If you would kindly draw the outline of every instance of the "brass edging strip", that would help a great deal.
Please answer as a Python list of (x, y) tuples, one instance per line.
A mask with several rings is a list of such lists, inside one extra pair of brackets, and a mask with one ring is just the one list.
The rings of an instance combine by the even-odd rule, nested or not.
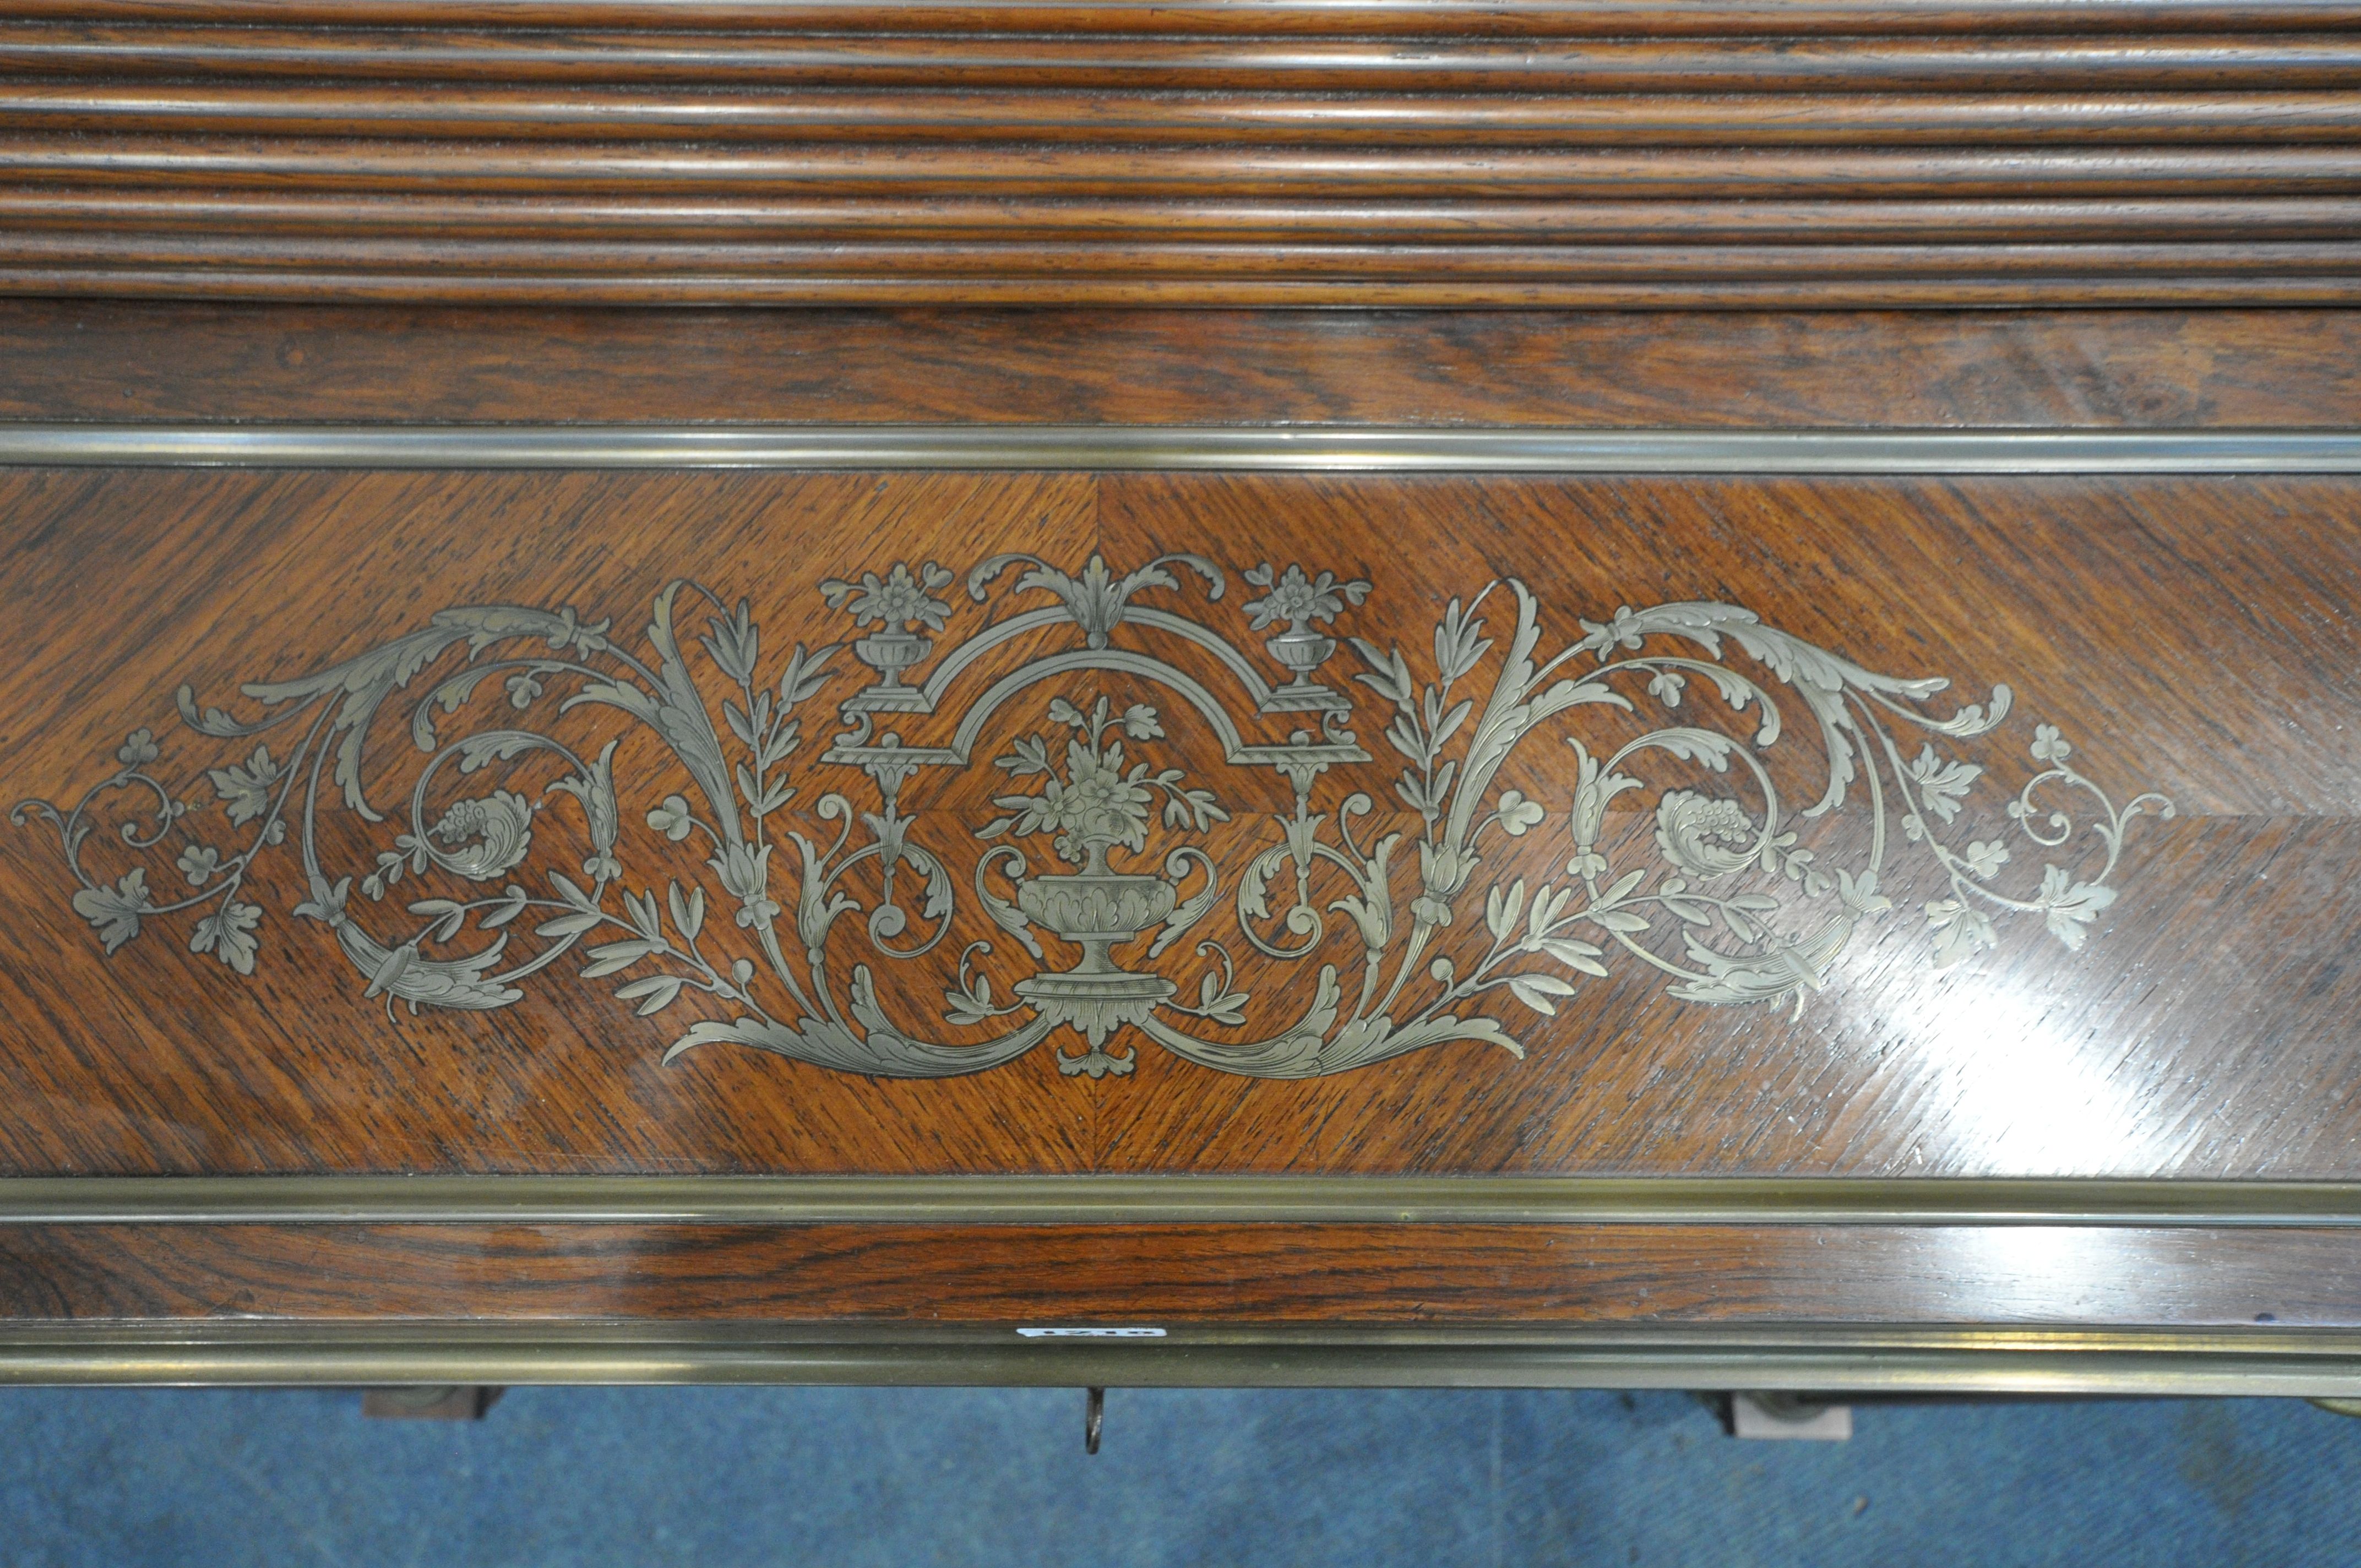
[(1168, 1340), (1020, 1342), (1011, 1327), (950, 1336), (805, 1335), (701, 1332), (697, 1326), (434, 1322), (363, 1326), (292, 1322), (0, 1325), (0, 1384), (324, 1385), (478, 1384), (744, 1384), (1106, 1387), (1473, 1387), (1777, 1389), (1862, 1394), (1997, 1392), (2061, 1395), (2225, 1395), (2349, 1398), (2361, 1394), (2361, 1350), (2351, 1334), (2087, 1332), (2045, 1336), (1969, 1330), (1897, 1334), (1838, 1327), (1770, 1333), (1709, 1330), (1649, 1334), (1583, 1330), (1556, 1336), (1485, 1334), (1260, 1336), (1249, 1332)]
[(2361, 473), (2361, 433), (2329, 431), (1746, 430), (1044, 425), (433, 425), (125, 424), (0, 422), (0, 465), (404, 468), (1182, 469), (1279, 471), (1728, 473)]
[(0, 1224), (101, 1223), (1134, 1224), (1330, 1223), (2335, 1227), (2361, 1225), (2361, 1182), (1975, 1179), (1188, 1176), (729, 1177), (520, 1176), (53, 1177), (0, 1179)]

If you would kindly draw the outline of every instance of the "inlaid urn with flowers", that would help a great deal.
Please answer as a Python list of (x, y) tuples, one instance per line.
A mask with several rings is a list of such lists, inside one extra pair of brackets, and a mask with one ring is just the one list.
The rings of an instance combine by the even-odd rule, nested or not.
[(1298, 565), (1290, 565), (1282, 576), (1268, 562), (1244, 573), (1247, 582), (1265, 590), (1262, 597), (1245, 605), (1251, 630), (1259, 631), (1284, 621), (1285, 629), (1265, 641), (1264, 648), (1293, 675), (1287, 689), (1301, 690), (1312, 687), (1311, 675), (1336, 651), (1336, 640), (1317, 630), (1315, 624), (1333, 621), (1348, 602), (1357, 606), (1370, 591), (1371, 584), (1363, 580), (1339, 581), (1333, 572), (1323, 571), (1312, 578)]
[(1005, 912), (1004, 924), (1019, 919), (1082, 949), (1080, 960), (1063, 971), (1036, 974), (1016, 983), (1016, 992), (1040, 1015), (1080, 1031), (1090, 1044), (1087, 1056), (1061, 1058), (1062, 1070), (1099, 1076), (1131, 1071), (1130, 1055), (1111, 1056), (1102, 1048), (1116, 1028), (1141, 1020), (1175, 993), (1174, 982), (1158, 974), (1129, 972), (1110, 955), (1172, 916), (1181, 899), (1178, 883), (1193, 860), (1202, 862), (1207, 884), (1191, 905), (1209, 903), (1213, 891), (1212, 864), (1197, 850), (1178, 850), (1165, 861), (1166, 875), (1116, 870), (1108, 860), (1115, 848), (1143, 854), (1159, 796), (1166, 825), (1202, 832), (1228, 816), (1208, 790), (1186, 788), (1180, 769), (1154, 770), (1148, 762), (1126, 762), (1123, 740), (1151, 740), (1164, 734), (1155, 708), (1136, 703), (1117, 714), (1103, 695), (1087, 713), (1064, 697), (1050, 700), (1049, 721), (1069, 729), (1062, 762), (1051, 756), (1051, 740), (1037, 735), (1019, 737), (997, 764), (1015, 778), (1038, 778), (1038, 790), (994, 798), (1009, 814), (979, 830), (983, 839), (1049, 835), (1053, 850), (1074, 872), (1015, 877), (1016, 910)]
[(952, 573), (938, 564), (928, 561), (915, 578), (906, 563), (895, 563), (882, 580), (874, 572), (864, 572), (857, 584), (832, 578), (818, 585), (828, 606), (850, 613), (857, 625), (878, 625), (880, 630), (854, 641), (855, 655), (880, 674), (867, 696), (871, 707), (906, 707), (913, 702), (895, 700), (901, 694), (917, 695), (902, 684), (902, 674), (924, 660), (933, 648), (933, 640), (920, 631), (942, 632), (950, 612), (950, 605), (934, 594), (952, 582)]

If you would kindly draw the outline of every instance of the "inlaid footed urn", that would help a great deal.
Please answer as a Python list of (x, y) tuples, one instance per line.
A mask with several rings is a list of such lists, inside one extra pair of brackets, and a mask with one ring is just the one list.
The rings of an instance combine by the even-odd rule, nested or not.
[(1082, 959), (1069, 970), (1034, 975), (1017, 982), (1014, 988), (1040, 1015), (1083, 1033), (1092, 1047), (1085, 1057), (1063, 1058), (1061, 1068), (1069, 1073), (1128, 1073), (1133, 1066), (1129, 1053), (1111, 1057), (1102, 1047), (1116, 1028), (1141, 1021), (1176, 992), (1174, 982), (1157, 974), (1128, 972), (1111, 958), (1110, 949), (1136, 943), (1143, 933), (1170, 916), (1179, 901), (1179, 889), (1158, 876), (1109, 871), (1104, 844), (1093, 842), (1082, 872), (1029, 878), (1017, 884), (1017, 905), (1035, 926), (1082, 948)]
[(1145, 742), (1163, 734), (1154, 708), (1135, 703), (1117, 717), (1103, 696), (1087, 714), (1064, 697), (1051, 700), (1049, 718), (1071, 729), (1062, 775), (1049, 761), (1049, 742), (1037, 736), (1024, 737), (999, 764), (1016, 777), (1040, 776), (1039, 792), (999, 797), (994, 803), (1016, 814), (989, 825), (984, 836), (1053, 833), (1056, 853), (1081, 868), (1073, 872), (1016, 876), (1016, 907), (1027, 923), (1081, 949), (1081, 960), (1067, 970), (1027, 976), (1013, 988), (1042, 1020), (1082, 1033), (1090, 1047), (1082, 1057), (1060, 1056), (1061, 1072), (1127, 1075), (1134, 1066), (1131, 1050), (1105, 1051), (1105, 1041), (1118, 1027), (1142, 1023), (1177, 991), (1174, 982), (1158, 974), (1130, 972), (1111, 958), (1111, 949), (1137, 942), (1149, 928), (1173, 920), (1173, 936), (1209, 908), (1218, 883), (1211, 863), (1199, 851), (1177, 850), (1165, 863), (1171, 879), (1188, 874), (1192, 856), (1203, 863), (1205, 885), (1180, 919), (1180, 887), (1167, 877), (1111, 868), (1108, 852), (1118, 845), (1143, 852), (1152, 806), (1161, 794), (1169, 814), (1202, 827), (1227, 817), (1208, 791), (1182, 788), (1180, 770), (1155, 772), (1143, 761), (1126, 772), (1121, 736)]

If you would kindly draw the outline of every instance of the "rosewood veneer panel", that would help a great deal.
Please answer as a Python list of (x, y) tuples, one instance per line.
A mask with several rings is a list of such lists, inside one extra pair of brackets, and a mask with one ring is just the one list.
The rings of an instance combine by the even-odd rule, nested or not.
[(992, 311), (655, 312), (237, 306), (0, 301), (0, 412), (12, 419), (86, 421), (699, 422), (1763, 427), (2334, 428), (2361, 422), (2361, 313), (2280, 311), (1746, 314)]
[[(1169, 551), (1197, 552), (1224, 573), (1219, 600), (1191, 567), (1142, 587), (1107, 641), (1226, 691), (1213, 641), (1172, 643), (1159, 626), (1200, 626), (1276, 671), (1246, 622), (1250, 567), (1297, 563), (1375, 587), (1317, 624), (1402, 653), (1423, 683), (1446, 602), (1512, 575), (1533, 594), (1544, 655), (1632, 606), (1721, 602), (1880, 675), (1950, 677), (1934, 716), (2009, 684), (2015, 711), (1989, 735), (1914, 736), (1977, 768), (1938, 838), (2011, 844), (2011, 897), (2040, 885), (2046, 858), (2097, 875), (2085, 810), (2077, 850), (2028, 847), (2002, 808), (2045, 765), (2028, 749), (2050, 724), (2115, 808), (2151, 790), (2175, 805), (2125, 819), (2119, 861), (2055, 937), (2039, 909), (1997, 921), (1995, 947), (1938, 971), (1926, 907), (1957, 894), (1890, 804), (1878, 894), (1895, 906), (1814, 966), (1802, 995), (1729, 1008), (1665, 994), (1666, 976), (1589, 930), (1607, 976), (1570, 970), (1547, 1014), (1497, 990), (1480, 1006), (1527, 1049), (1465, 1038), (1298, 1083), (1182, 1062), (1126, 1025), (1104, 1043), (1130, 1069), (1090, 1078), (1077, 1032), (975, 1076), (911, 1081), (840, 1071), (718, 1040), (662, 1061), (686, 1022), (735, 1010), (695, 994), (645, 1018), (576, 951), (489, 1011), (392, 1010), (381, 956), (360, 968), (304, 903), (299, 828), (258, 860), (246, 898), (263, 911), (251, 975), (189, 947), (202, 912), (151, 917), (110, 957), (46, 824), (0, 834), (0, 1014), (12, 1118), (0, 1145), (11, 1172), (1236, 1171), (2352, 1176), (2356, 1120), (2352, 1003), (2361, 701), (2351, 608), (2361, 589), (2354, 481), (2329, 478), (1766, 479), (697, 474), (359, 474), (16, 470), (0, 485), (0, 580), (20, 652), (0, 682), (9, 794), (71, 802), (145, 728), (176, 780), (243, 762), (255, 740), (209, 741), (173, 715), (175, 687), (251, 712), (238, 682), (293, 678), (417, 630), (453, 605), (567, 606), (645, 661), (648, 605), (675, 573), (748, 600), (768, 684), (789, 652), (857, 633), (819, 584), (936, 559), (958, 570), (1012, 548), (1079, 574), (1095, 552), (1120, 576)], [(951, 868), (951, 936), (927, 961), (861, 958), (873, 885), (830, 938), (836, 981), (868, 961), (885, 1013), (959, 1047), (1013, 1025), (940, 1023), (961, 949), (979, 939), (993, 1008), (1074, 954), (1052, 938), (1038, 961), (969, 897), (980, 829), (1038, 783), (991, 764), (1046, 724), (1049, 696), (1158, 708), (1125, 746), (1218, 795), (1226, 820), (1152, 827), (1154, 851), (1202, 846), (1224, 896), (1168, 956), (1118, 946), (1117, 963), (1170, 976), (1194, 1005), (1213, 936), (1234, 955), (1243, 1024), (1191, 1023), (1202, 1039), (1258, 1038), (1313, 1004), (1321, 963), (1360, 984), (1346, 882), (1317, 885), (1318, 956), (1290, 964), (1250, 951), (1232, 906), (1246, 861), (1280, 844), (1291, 786), (1270, 766), (1227, 765), (1208, 714), (1115, 668), (1091, 669), (1055, 595), (1000, 581), (980, 604), (944, 583), (940, 658), (989, 624), (1038, 610), (983, 674), (1064, 656), (1071, 673), (1004, 707), (965, 768), (923, 773), (900, 796), (912, 838)], [(1484, 807), (1543, 813), (1514, 841), (1499, 833), (1418, 958), (1482, 959), (1489, 888), (1567, 886), (1578, 755), (1665, 721), (1752, 735), (1694, 666), (1676, 708), (1633, 682), (1634, 712), (1584, 709), (1505, 762)], [(665, 748), (614, 719), (519, 708), (497, 679), (459, 696), (444, 735), (512, 722), (575, 737), (583, 764), (611, 737), (622, 890), (703, 885), (716, 951), (754, 950), (725, 882), (647, 814), (693, 782)], [(1314, 807), (1332, 821), (1347, 786), (1372, 798), (1357, 840), (1402, 832), (1389, 883), (1398, 952), (1422, 884), (1381, 700), (1341, 646), (1322, 664), (1371, 761), (1331, 762)], [(1620, 874), (1685, 855), (1713, 881), (1703, 802), (1751, 787), (1689, 757), (1609, 805), (1594, 840)], [(489, 854), (491, 788), (540, 790), (530, 848), (485, 886), (567, 873), (599, 852), (564, 797), (511, 757), (435, 786), (434, 812), (477, 801), (449, 843)], [(467, 890), (464, 876), (415, 874), (370, 901), (357, 883), (401, 826), (359, 824), (327, 792), (318, 848), (366, 928), (388, 934), (406, 900)], [(825, 789), (875, 812), (858, 771), (814, 761), (856, 679), (842, 673), (806, 709), (785, 823), (833, 837)], [(1796, 692), (1731, 651), (1782, 702), (1790, 734), (1761, 751), (1792, 817), (1827, 776)], [(365, 756), (392, 806), (417, 772), (407, 707), (444, 676), (423, 674)], [(1863, 777), (1842, 811), (1798, 826), (1830, 869), (1874, 854)], [(1488, 598), (1477, 693), (1506, 657), (1514, 589)], [(727, 693), (696, 637), (716, 635), (684, 598), (682, 645), (713, 712)], [(956, 705), (883, 717), (913, 747), (939, 743)], [(220, 790), (193, 784), (190, 820), (225, 843)], [(1240, 721), (1261, 742), (1314, 720), (1250, 711)], [(769, 874), (793, 920), (788, 839), (777, 839)], [(119, 875), (112, 817), (84, 852)], [(141, 861), (159, 891), (187, 872), (168, 853)], [(1284, 917), (1291, 870), (1267, 894)], [(1783, 941), (1814, 928), (1782, 910)]]
[(629, 1227), (582, 1226), (12, 1227), (0, 1234), (0, 1321), (281, 1319), (305, 1322), (654, 1321), (826, 1324), (849, 1336), (869, 1326), (941, 1327), (1065, 1321), (1472, 1328), (1519, 1322), (1545, 1334), (1621, 1324), (1732, 1328), (1806, 1321), (1915, 1325), (2165, 1325), (2290, 1331), (2349, 1326), (2361, 1277), (2361, 1240), (2351, 1230), (2257, 1233), (2079, 1229), (1425, 1226)]

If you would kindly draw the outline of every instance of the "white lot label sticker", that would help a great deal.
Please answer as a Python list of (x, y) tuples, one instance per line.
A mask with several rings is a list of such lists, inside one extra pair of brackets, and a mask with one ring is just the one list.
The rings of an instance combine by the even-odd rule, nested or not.
[(1019, 1336), (1030, 1338), (1165, 1338), (1167, 1330), (1156, 1327), (1020, 1327), (1016, 1331)]

